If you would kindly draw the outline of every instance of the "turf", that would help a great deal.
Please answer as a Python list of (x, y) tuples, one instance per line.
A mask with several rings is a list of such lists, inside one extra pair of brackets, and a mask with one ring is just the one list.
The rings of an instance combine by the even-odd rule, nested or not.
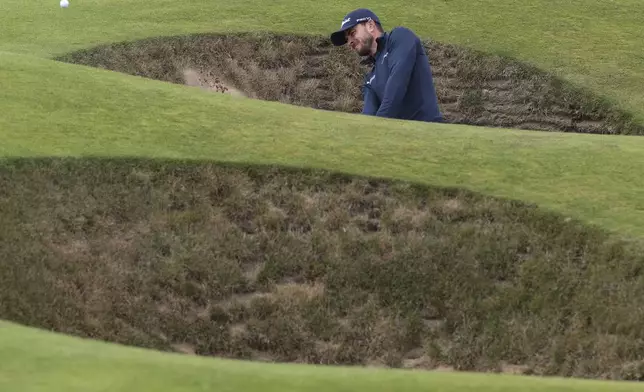
[[(310, 4), (299, 2), (294, 6), (255, 1), (178, 3), (173, 1), (149, 0), (146, 7), (123, 1), (75, 1), (67, 11), (33, 1), (8, 0), (1, 5), (5, 21), (0, 27), (0, 79), (6, 88), (0, 98), (4, 113), (0, 132), (5, 142), (0, 148), (2, 156), (65, 154), (102, 154), (202, 158), (294, 165), (307, 164), (345, 171), (413, 179), (440, 185), (457, 185), (499, 196), (523, 199), (637, 237), (644, 232), (644, 197), (637, 192), (643, 181), (636, 171), (643, 159), (640, 139), (572, 136), (390, 122), (308, 111), (255, 102), (237, 102), (118, 76), (51, 63), (31, 56), (47, 57), (109, 41), (201, 31), (271, 30), (313, 34), (327, 32), (353, 3), (332, 2), (316, 12), (316, 18), (309, 18)], [(516, 56), (558, 73), (619, 102), (639, 116), (642, 106), (640, 57), (641, 31), (633, 27), (644, 11), (643, 5), (633, 1), (572, 3), (534, 2), (528, 7), (511, 6), (509, 1), (455, 1), (403, 7), (395, 2), (375, 8), (391, 25), (405, 23), (425, 36)], [(271, 18), (258, 18), (243, 10), (262, 8)], [(426, 23), (441, 14), (446, 23)], [(604, 51), (596, 60), (596, 47)], [(25, 53), (23, 58), (6, 51)], [(585, 23), (592, 18), (603, 23)], [(521, 34), (506, 34), (520, 28)]]
[(644, 138), (523, 131), (510, 131), (446, 124), (439, 125), (375, 119), (341, 113), (337, 114), (268, 102), (218, 95), (136, 77), (16, 55), (4, 55), (0, 67), (0, 79), (5, 87), (0, 102), (7, 110), (0, 120), (0, 155), (6, 157), (69, 156), (134, 156), (156, 158), (212, 159), (224, 161), (318, 167), (350, 173), (392, 177), (444, 186), (460, 186), (492, 195), (522, 200), (606, 227), (624, 235), (639, 236), (644, 234), (644, 193), (636, 191), (644, 186), (639, 170), (644, 164)]
[[(456, 185), (493, 195), (520, 199), (612, 229), (620, 235), (641, 236), (644, 232), (644, 201), (641, 175), (644, 138), (559, 134), (387, 121), (214, 95), (192, 89), (50, 61), (51, 57), (96, 44), (154, 36), (211, 31), (230, 32), (266, 30), (307, 34), (328, 34), (350, 7), (364, 5), (357, 2), (261, 2), (254, 0), (227, 2), (148, 0), (143, 4), (117, 0), (73, 1), (68, 11), (34, 1), (7, 0), (0, 3), (0, 113), (0, 157), (80, 156), (135, 156), (147, 158), (182, 158), (321, 167), (350, 173), (387, 176), (439, 185)], [(341, 390), (433, 387), (447, 392), (488, 385), (489, 390), (556, 390), (618, 390), (618, 385), (631, 389), (632, 385), (504, 377), (399, 373), (258, 364), (175, 357), (71, 339), (10, 326), (0, 332), (0, 389), (27, 389), (102, 390), (111, 384), (114, 389), (203, 390), (211, 386), (250, 390), (256, 388)], [(638, 27), (644, 16), (644, 4), (632, 0), (559, 2), (538, 0), (519, 8), (514, 1), (414, 1), (406, 7), (398, 0), (371, 7), (385, 18), (386, 27), (404, 23), (426, 37), (508, 55), (537, 65), (608, 98), (634, 113), (638, 121), (644, 121), (644, 98), (640, 87), (644, 81), (644, 31)], [(320, 374), (334, 374), (332, 379), (322, 379)], [(33, 372), (43, 376), (35, 381)]]
[[(442, 41), (466, 45), (488, 51), (505, 53), (552, 71), (619, 102), (625, 108), (635, 112), (640, 120), (644, 121), (644, 100), (640, 87), (644, 81), (644, 70), (641, 66), (644, 49), (644, 31), (639, 27), (644, 17), (644, 4), (636, 0), (599, 1), (576, 0), (564, 2), (545, 0), (518, 3), (511, 0), (451, 0), (411, 1), (393, 0), (369, 6), (383, 17), (386, 27), (401, 24), (408, 25), (424, 36)], [(327, 1), (322, 8), (317, 1), (265, 2), (246, 0), (231, 2), (180, 2), (173, 0), (147, 0), (144, 5), (123, 0), (78, 0), (65, 10), (59, 9), (55, 2), (48, 6), (34, 0), (7, 0), (0, 7), (6, 22), (0, 25), (0, 50), (47, 56), (101, 43), (151, 36), (210, 31), (225, 31), (232, 32), (262, 30), (311, 34), (327, 34), (339, 25), (339, 21), (349, 9), (366, 5), (359, 1)]]
[[(434, 373), (403, 371), (382, 371), (371, 369), (274, 364), (266, 364), (164, 354), (79, 339), (0, 322), (0, 390), (43, 391), (80, 391), (87, 392), (117, 390), (122, 392), (147, 391), (163, 392), (178, 391), (192, 392), (216, 390), (221, 391), (342, 391), (368, 390), (373, 391), (429, 391), (452, 392), (475, 391), (575, 391), (642, 391), (639, 384), (580, 380), (572, 380), (458, 373)], [(25, 350), (25, 347), (38, 347), (38, 350)]]

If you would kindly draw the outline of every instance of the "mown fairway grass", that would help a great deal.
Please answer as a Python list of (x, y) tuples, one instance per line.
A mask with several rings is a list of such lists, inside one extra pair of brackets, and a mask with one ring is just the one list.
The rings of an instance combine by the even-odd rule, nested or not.
[[(395, 122), (218, 96), (196, 90), (49, 61), (48, 57), (106, 42), (194, 32), (266, 30), (307, 34), (329, 34), (348, 9), (365, 4), (353, 1), (279, 3), (248, 0), (231, 2), (150, 0), (143, 2), (93, 0), (73, 1), (70, 10), (60, 10), (55, 2), (4, 0), (0, 6), (0, 157), (66, 156), (129, 156), (204, 159), (319, 167), (361, 174), (396, 177), (439, 185), (457, 185), (494, 195), (522, 199), (601, 225), (619, 234), (641, 236), (644, 232), (644, 181), (640, 174), (644, 161), (644, 139), (632, 137), (572, 135)], [(354, 390), (358, 389), (463, 391), (487, 385), (487, 390), (621, 390), (634, 390), (632, 385), (477, 376), (398, 373), (264, 365), (172, 357), (72, 339), (3, 325), (0, 331), (0, 390), (103, 390), (108, 383), (117, 390), (249, 390)], [(532, 1), (520, 7), (514, 1), (453, 1), (415, 1), (405, 6), (398, 0), (371, 7), (384, 18), (386, 27), (404, 23), (425, 37), (508, 54), (541, 66), (619, 103), (644, 122), (644, 58), (644, 31), (639, 26), (644, 17), (644, 5), (636, 1)], [(332, 375), (332, 379), (321, 379), (322, 373)]]
[(401, 24), (409, 26), (422, 35), (436, 40), (469, 46), (492, 52), (504, 53), (552, 71), (619, 102), (625, 109), (632, 110), (644, 121), (644, 97), (640, 87), (644, 81), (644, 30), (640, 28), (644, 15), (644, 4), (636, 0), (599, 1), (575, 0), (563, 2), (544, 0), (518, 2), (510, 0), (412, 0), (408, 2), (397, 0), (366, 4), (358, 0), (345, 1), (333, 0), (322, 3), (314, 0), (274, 2), (261, 2), (256, 0), (220, 1), (199, 1), (151, 0), (135, 3), (123, 0), (75, 0), (67, 10), (59, 9), (56, 1), (47, 4), (33, 0), (5, 0), (0, 5), (0, 51), (6, 51), (47, 56), (101, 43), (155, 36), (200, 32), (231, 32), (263, 30), (301, 34), (326, 34), (337, 27), (343, 15), (353, 7), (368, 6), (382, 16), (386, 28)]
[(7, 391), (89, 392), (108, 391), (132, 392), (145, 391), (155, 392), (246, 391), (326, 391), (338, 392), (359, 391), (424, 391), (457, 392), (480, 391), (501, 392), (520, 391), (525, 392), (548, 391), (621, 392), (642, 390), (637, 384), (626, 382), (611, 382), (550, 378), (522, 377), (507, 375), (489, 375), (462, 373), (434, 373), (395, 370), (384, 371), (371, 369), (274, 364), (264, 364), (154, 353), (150, 351), (73, 338), (0, 322), (0, 390)]
[(644, 233), (644, 193), (638, 191), (644, 184), (639, 168), (644, 167), (644, 138), (637, 136), (586, 135), (524, 131), (505, 131), (475, 127), (379, 121), (361, 116), (334, 114), (268, 102), (232, 98), (129, 76), (16, 55), (4, 55), (0, 77), (3, 81), (3, 105), (9, 109), (0, 117), (1, 155), (7, 157), (36, 156), (137, 156), (159, 158), (213, 159), (225, 161), (320, 167), (352, 173), (391, 177), (447, 186), (460, 186), (494, 195), (527, 201), (602, 225), (621, 233), (638, 236)]
[[(100, 43), (153, 36), (206, 31), (272, 30), (306, 34), (328, 34), (348, 8), (359, 6), (359, 2), (330, 2), (316, 9), (316, 2), (274, 3), (249, 0), (234, 2), (182, 2), (155, 0), (138, 3), (99, 0), (75, 2), (66, 10), (33, 1), (8, 0), (0, 5), (3, 17), (0, 29), (0, 51), (24, 53), (24, 57), (4, 53), (0, 57), (1, 106), (5, 114), (0, 118), (1, 154), (5, 156), (64, 154), (77, 155), (91, 154), (197, 158), (315, 166), (370, 175), (383, 175), (444, 185), (463, 186), (498, 196), (522, 199), (599, 224), (623, 234), (640, 236), (644, 231), (644, 194), (638, 191), (644, 182), (637, 172), (644, 159), (644, 140), (639, 138), (549, 134), (381, 121), (246, 101), (239, 102), (202, 93), (36, 59), (30, 55), (49, 57)], [(387, 25), (406, 24), (423, 36), (509, 54), (530, 61), (588, 87), (603, 96), (612, 97), (640, 118), (644, 115), (644, 96), (639, 89), (644, 82), (641, 54), (644, 41), (636, 20), (644, 20), (644, 6), (634, 1), (575, 1), (564, 3), (537, 1), (521, 7), (510, 1), (487, 1), (413, 2), (403, 8), (398, 1), (372, 7), (382, 15)]]

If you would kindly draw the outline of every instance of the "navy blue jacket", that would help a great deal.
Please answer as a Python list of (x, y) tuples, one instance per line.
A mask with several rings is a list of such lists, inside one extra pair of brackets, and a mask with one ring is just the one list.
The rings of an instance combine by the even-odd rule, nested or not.
[(377, 39), (378, 48), (374, 58), (369, 59), (374, 63), (371, 71), (365, 76), (363, 88), (364, 107), (362, 113), (368, 115), (402, 119), (435, 122), (442, 122), (443, 118), (439, 109), (431, 69), (427, 55), (421, 41), (410, 29), (403, 27), (396, 27), (389, 33), (385, 33)]

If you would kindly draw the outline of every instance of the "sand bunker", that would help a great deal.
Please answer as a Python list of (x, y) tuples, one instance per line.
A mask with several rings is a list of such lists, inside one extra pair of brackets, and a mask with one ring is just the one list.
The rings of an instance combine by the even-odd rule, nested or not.
[[(150, 78), (204, 88), (211, 91), (328, 110), (356, 113), (363, 107), (360, 86), (366, 66), (360, 64), (358, 57), (346, 49), (332, 47), (326, 37), (283, 36), (267, 34), (242, 34), (238, 35), (201, 35), (157, 38), (102, 46), (69, 54), (58, 59)], [(592, 95), (577, 89), (548, 74), (514, 60), (427, 40), (424, 45), (429, 54), (441, 109), (448, 122), (478, 125), (554, 131), (617, 134), (644, 134), (644, 127), (634, 124), (629, 116)]]
[(531, 206), (459, 191), (317, 171), (160, 160), (51, 158), (7, 161), (0, 169), (0, 261), (0, 313), (3, 319), (69, 334), (147, 348), (198, 355), (265, 361), (426, 369), (518, 372), (547, 375), (640, 379), (644, 364), (641, 360), (644, 314), (640, 309), (644, 281), (641, 277), (642, 247), (630, 248), (596, 229)]
[(229, 94), (235, 96), (247, 97), (244, 93), (234, 87), (229, 83), (223, 80), (218, 76), (208, 72), (200, 72), (191, 68), (183, 69), (183, 75), (186, 85), (203, 88), (210, 91)]

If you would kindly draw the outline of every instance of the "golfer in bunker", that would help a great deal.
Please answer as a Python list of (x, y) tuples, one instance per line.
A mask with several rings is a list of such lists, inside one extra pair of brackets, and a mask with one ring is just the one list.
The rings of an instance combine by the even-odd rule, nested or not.
[(411, 30), (405, 27), (397, 27), (388, 32), (384, 31), (378, 17), (369, 9), (357, 9), (346, 15), (342, 21), (340, 29), (332, 33), (330, 39), (335, 46), (347, 45), (361, 56), (366, 56), (368, 62), (372, 64), (372, 70), (366, 74), (362, 88), (364, 101), (363, 114), (391, 118), (431, 122), (442, 122), (443, 118), (438, 106), (438, 102), (429, 61), (421, 41)]

